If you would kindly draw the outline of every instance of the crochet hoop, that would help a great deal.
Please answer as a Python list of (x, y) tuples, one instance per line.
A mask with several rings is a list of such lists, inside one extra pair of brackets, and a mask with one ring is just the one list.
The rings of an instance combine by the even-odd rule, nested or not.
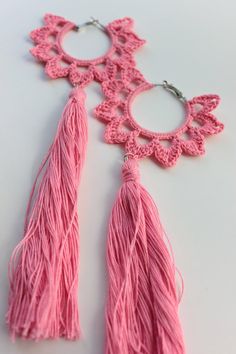
[[(29, 51), (41, 62), (45, 63), (45, 70), (48, 76), (54, 79), (62, 77), (68, 77), (69, 81), (74, 85), (84, 86), (94, 80), (101, 82), (105, 80), (115, 78), (114, 74), (117, 70), (117, 66), (123, 68), (129, 66), (135, 66), (135, 62), (132, 53), (146, 42), (139, 38), (132, 30), (133, 20), (127, 17), (113, 21), (106, 26), (102, 26), (109, 37), (111, 41), (111, 46), (106, 54), (97, 58), (89, 60), (84, 60), (72, 57), (63, 49), (62, 41), (65, 35), (72, 30), (80, 30), (79, 26), (61, 17), (49, 14), (44, 17), (45, 26), (32, 31), (30, 35), (36, 46)], [(90, 24), (98, 24), (97, 20), (91, 20)], [(102, 64), (104, 65), (103, 70), (98, 66)]]
[[(153, 156), (158, 163), (164, 167), (170, 167), (176, 164), (178, 158), (183, 154), (194, 156), (205, 154), (204, 141), (206, 136), (219, 133), (223, 128), (223, 124), (218, 121), (211, 111), (216, 108), (220, 100), (219, 96), (210, 94), (195, 97), (191, 100), (186, 100), (182, 95), (173, 85), (166, 83), (162, 85), (183, 101), (186, 111), (185, 122), (179, 127), (171, 132), (167, 133), (154, 132), (141, 127), (137, 122), (131, 112), (131, 105), (134, 98), (141, 92), (152, 88), (157, 85), (146, 82), (144, 78), (140, 78), (141, 82), (133, 88), (130, 87), (130, 81), (123, 81), (120, 85), (116, 82), (111, 80), (102, 84), (103, 89), (106, 99), (95, 110), (95, 116), (107, 124), (105, 135), (105, 141), (108, 143), (117, 143), (124, 144), (126, 153), (130, 154), (136, 158), (140, 159), (148, 156)], [(141, 143), (139, 137), (143, 138), (147, 140), (146, 144)], [(125, 93), (127, 97), (122, 97), (121, 92)], [(164, 144), (165, 140), (169, 145), (167, 148)], [(133, 70), (137, 77), (139, 74)], [(200, 105), (200, 109), (195, 108)], [(194, 123), (198, 124), (197, 128)]]

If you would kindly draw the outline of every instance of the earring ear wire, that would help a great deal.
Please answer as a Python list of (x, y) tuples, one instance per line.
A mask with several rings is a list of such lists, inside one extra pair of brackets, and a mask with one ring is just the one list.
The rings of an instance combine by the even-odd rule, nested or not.
[(156, 87), (162, 87), (166, 90), (170, 92), (174, 95), (180, 100), (184, 102), (187, 100), (186, 98), (181, 91), (172, 84), (167, 81), (168, 80), (163, 80), (163, 82), (161, 83), (154, 83), (153, 85)]
[(102, 23), (101, 25), (100, 21), (92, 16), (91, 15), (90, 20), (89, 20), (81, 24), (77, 25), (76, 30), (78, 31), (83, 28), (88, 26), (92, 25), (98, 28), (98, 29), (104, 31), (102, 32), (107, 32), (106, 28)]

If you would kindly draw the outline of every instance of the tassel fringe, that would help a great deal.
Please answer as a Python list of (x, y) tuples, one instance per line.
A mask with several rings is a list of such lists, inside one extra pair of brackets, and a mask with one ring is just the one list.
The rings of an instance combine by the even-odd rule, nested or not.
[(155, 204), (148, 192), (140, 185), (138, 166), (136, 159), (128, 159), (124, 164), (122, 172), (124, 182), (119, 192), (111, 214), (108, 237), (107, 258), (109, 277), (109, 293), (106, 311), (107, 331), (107, 343), (106, 354), (185, 354), (182, 331), (178, 317), (178, 300), (175, 285), (175, 267), (164, 240), (164, 231), (160, 222), (158, 212)]
[[(77, 304), (79, 242), (78, 237), (79, 230), (77, 210), (77, 190), (85, 157), (85, 150), (87, 142), (87, 122), (84, 104), (85, 100), (85, 93), (79, 88), (74, 88), (62, 115), (54, 142), (40, 168), (32, 190), (26, 214), (24, 237), (14, 250), (9, 263), (10, 292), (9, 297), (9, 309), (6, 317), (12, 339), (16, 336), (37, 340), (42, 339), (64, 337), (71, 340), (80, 337), (79, 317)], [(37, 189), (36, 187), (40, 176), (42, 178)]]

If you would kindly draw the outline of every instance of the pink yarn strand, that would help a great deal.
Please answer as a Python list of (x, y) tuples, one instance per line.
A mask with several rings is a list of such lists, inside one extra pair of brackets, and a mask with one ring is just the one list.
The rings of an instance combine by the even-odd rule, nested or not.
[[(38, 340), (40, 339), (64, 337), (68, 339), (77, 339), (80, 335), (79, 315), (77, 307), (79, 247), (78, 239), (79, 233), (79, 228), (77, 210), (77, 190), (84, 161), (87, 141), (87, 122), (84, 104), (86, 94), (79, 88), (74, 88), (61, 118), (55, 139), (46, 157), (42, 163), (33, 186), (26, 214), (24, 237), (14, 250), (9, 263), (10, 292), (9, 297), (9, 309), (6, 317), (10, 332), (13, 339), (17, 336)], [(42, 173), (42, 177), (37, 190), (38, 179)]]
[(178, 300), (175, 285), (175, 265), (165, 243), (165, 234), (161, 224), (156, 206), (148, 192), (140, 185), (138, 168), (136, 159), (130, 159), (124, 163), (122, 171), (124, 182), (120, 190), (112, 211), (109, 227), (107, 254), (107, 258), (109, 277), (109, 293), (106, 311), (107, 329), (107, 354), (185, 354), (182, 331), (178, 316)]

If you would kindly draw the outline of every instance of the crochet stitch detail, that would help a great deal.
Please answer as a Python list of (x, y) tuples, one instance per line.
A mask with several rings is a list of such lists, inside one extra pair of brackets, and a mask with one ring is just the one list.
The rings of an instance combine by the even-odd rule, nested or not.
[[(122, 68), (130, 66), (135, 66), (135, 62), (133, 56), (134, 51), (144, 44), (144, 40), (139, 38), (132, 30), (133, 24), (133, 20), (127, 17), (113, 21), (106, 26), (106, 31), (111, 40), (111, 47), (107, 54), (95, 59), (87, 60), (81, 60), (72, 57), (65, 52), (62, 47), (62, 39), (66, 33), (77, 28), (75, 24), (61, 17), (50, 14), (44, 16), (44, 26), (34, 30), (29, 34), (36, 46), (29, 51), (41, 62), (45, 63), (45, 70), (48, 76), (54, 79), (64, 77), (68, 77), (69, 81), (74, 85), (79, 85), (83, 87), (94, 80), (102, 82), (108, 79), (114, 79), (114, 71), (117, 71), (117, 68)], [(105, 65), (103, 69), (99, 68), (99, 64)]]
[[(153, 156), (158, 163), (164, 167), (170, 167), (175, 165), (179, 157), (183, 154), (194, 156), (205, 154), (204, 141), (206, 136), (216, 134), (222, 131), (224, 127), (222, 123), (218, 121), (211, 111), (216, 108), (220, 100), (219, 96), (211, 94), (195, 97), (191, 100), (185, 102), (186, 113), (187, 112), (184, 124), (177, 129), (169, 133), (163, 133), (153, 132), (143, 128), (137, 123), (131, 113), (130, 106), (134, 97), (144, 90), (150, 89), (153, 85), (146, 82), (140, 72), (133, 68), (121, 70), (122, 81), (108, 80), (102, 83), (102, 86), (105, 97), (105, 101), (95, 108), (95, 116), (106, 123), (105, 140), (108, 143), (124, 144), (125, 152), (138, 159), (150, 156)], [(143, 144), (139, 138), (143, 138), (148, 141)], [(193, 122), (199, 125), (197, 127), (193, 125)], [(136, 87), (131, 86), (135, 81)], [(197, 111), (196, 106), (201, 106)], [(164, 142), (168, 143), (168, 148)]]

